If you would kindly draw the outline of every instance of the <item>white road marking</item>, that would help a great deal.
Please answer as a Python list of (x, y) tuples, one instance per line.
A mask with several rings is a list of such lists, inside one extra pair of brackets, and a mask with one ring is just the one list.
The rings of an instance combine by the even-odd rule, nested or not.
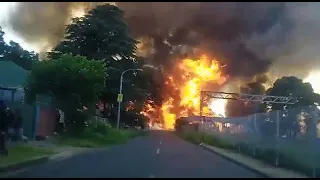
[(162, 144), (162, 141), (160, 141), (160, 144)]
[(158, 155), (160, 153), (160, 149), (158, 147), (157, 152)]
[(155, 178), (155, 177), (152, 173), (151, 175), (150, 173), (149, 178)]

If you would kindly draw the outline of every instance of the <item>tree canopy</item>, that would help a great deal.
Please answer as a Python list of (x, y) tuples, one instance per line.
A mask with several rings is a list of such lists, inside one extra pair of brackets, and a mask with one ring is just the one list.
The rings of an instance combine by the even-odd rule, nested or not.
[(89, 61), (85, 58), (87, 57), (67, 55), (63, 55), (59, 58), (48, 61), (42, 61), (35, 64), (27, 80), (26, 88), (26, 94), (32, 102), (34, 101), (36, 95), (42, 94), (50, 96), (57, 106), (62, 109), (67, 109), (70, 107), (74, 109), (81, 108), (84, 106), (91, 106), (97, 101), (98, 97), (105, 87), (105, 67), (101, 61)]
[[(129, 29), (123, 18), (124, 12), (117, 7), (112, 5), (107, 4), (98, 6), (90, 11), (83, 17), (76, 18), (72, 19), (72, 23), (66, 27), (65, 38), (52, 50), (54, 51), (48, 53), (50, 59), (68, 52), (77, 55), (87, 56), (90, 59), (104, 60), (113, 65), (118, 65), (113, 61), (123, 59), (133, 59), (135, 56), (137, 41), (130, 37)], [(132, 63), (129, 60), (126, 65), (131, 67)], [(120, 66), (114, 66), (119, 68)]]
[[(314, 92), (312, 87), (310, 83), (304, 82), (303, 81), (303, 80), (298, 78), (294, 76), (289, 76), (287, 77), (283, 77), (279, 79), (276, 80), (271, 88), (269, 88), (266, 92), (267, 95), (278, 96), (283, 96), (297, 98), (298, 102), (296, 104), (292, 105), (287, 105), (288, 109), (289, 108), (300, 106), (306, 106), (313, 105), (320, 102), (320, 95), (315, 93)], [(272, 107), (273, 110), (282, 110), (284, 105), (286, 104), (273, 104)]]
[(11, 41), (10, 40), (9, 44), (5, 43), (4, 38), (5, 32), (0, 28), (0, 61), (11, 61), (26, 70), (31, 70), (33, 63), (37, 61), (38, 59), (38, 54), (34, 52), (30, 52), (26, 50), (23, 49), (18, 43)]
[(102, 60), (107, 68), (106, 71), (106, 87), (101, 97), (101, 101), (105, 103), (108, 108), (108, 116), (116, 113), (117, 102), (116, 102), (119, 89), (120, 79), (121, 73), (127, 69), (144, 69), (144, 71), (136, 73), (132, 71), (127, 72), (124, 76), (123, 87), (124, 101), (121, 105), (125, 106), (130, 102), (135, 102), (135, 111), (136, 113), (140, 111), (143, 103), (146, 99), (151, 98), (156, 94), (156, 90), (159, 85), (154, 84), (152, 72), (151, 70), (145, 67), (146, 59), (136, 56), (136, 44), (138, 43), (135, 39), (131, 37), (129, 29), (123, 18), (124, 12), (117, 7), (109, 4), (104, 5), (101, 5), (89, 11), (85, 16), (72, 19), (72, 23), (67, 25), (64, 39), (54, 48), (48, 54), (48, 59), (55, 59), (63, 54), (68, 53), (75, 55), (79, 55), (87, 57), (89, 59)]
[[(273, 84), (273, 86), (266, 91), (266, 95), (277, 96), (282, 96), (296, 98), (297, 102), (294, 104), (265, 104), (263, 108), (265, 112), (267, 110), (266, 106), (270, 106), (272, 110), (281, 110), (281, 114), (279, 124), (280, 136), (286, 135), (288, 137), (293, 137), (297, 136), (300, 132), (300, 123), (306, 124), (307, 129), (313, 125), (312, 120), (312, 112), (316, 109), (314, 105), (320, 102), (320, 95), (315, 93), (310, 83), (303, 82), (303, 80), (293, 76), (278, 78)], [(275, 120), (269, 121), (266, 118), (265, 121), (259, 121), (260, 125), (261, 132), (265, 135), (274, 135), (276, 132), (275, 125)], [(302, 116), (305, 117), (301, 119), (297, 118)], [(270, 112), (275, 116), (275, 112)], [(267, 114), (266, 113), (267, 117), (271, 114)], [(283, 107), (286, 106), (286, 108)]]

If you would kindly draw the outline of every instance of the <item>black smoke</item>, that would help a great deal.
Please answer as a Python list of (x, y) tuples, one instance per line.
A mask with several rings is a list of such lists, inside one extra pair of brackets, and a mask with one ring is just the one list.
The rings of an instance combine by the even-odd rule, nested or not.
[[(192, 57), (204, 53), (218, 59), (221, 64), (225, 64), (224, 71), (232, 78), (252, 79), (255, 75), (267, 73), (271, 79), (284, 75), (296, 75), (302, 78), (306, 76), (311, 70), (320, 65), (319, 57), (320, 25), (319, 21), (320, 15), (318, 10), (320, 5), (315, 3), (255, 2), (116, 2), (115, 4), (125, 12), (125, 19), (131, 29), (133, 35), (143, 43), (143, 48), (148, 50), (146, 56), (152, 61), (154, 65), (163, 66), (164, 71), (170, 70), (177, 57)], [(101, 3), (43, 2), (22, 2), (9, 13), (6, 25), (14, 30), (29, 43), (40, 44), (44, 41), (51, 47), (58, 43), (63, 36), (65, 26), (70, 20), (73, 11), (80, 9), (87, 11)]]
[[(202, 51), (220, 59), (227, 65), (224, 71), (231, 76), (252, 76), (258, 73), (265, 72), (271, 64), (272, 59), (260, 56), (246, 46), (246, 41), (254, 36), (263, 36), (269, 32), (275, 25), (281, 24), (281, 31), (286, 32), (279, 35), (280, 39), (273, 43), (282, 43), (280, 40), (285, 38), (292, 28), (289, 21), (285, 17), (286, 8), (285, 3), (281, 2), (277, 3), (237, 2), (169, 2), (115, 2), (117, 6), (125, 11), (125, 18), (132, 31), (134, 36), (139, 37), (150, 38), (153, 42), (150, 48), (154, 49), (152, 57), (155, 64), (171, 67), (172, 60), (172, 56), (177, 54), (182, 47), (187, 47), (192, 49), (201, 47)], [(68, 23), (75, 9), (83, 9), (86, 11), (101, 3), (83, 3), (61, 2), (20, 2), (16, 9), (12, 11), (6, 24), (10, 26), (28, 42), (39, 44), (44, 41), (50, 45), (56, 44), (63, 36), (65, 24)], [(193, 55), (193, 51), (183, 52), (189, 56)]]
[[(206, 53), (218, 58), (228, 65), (225, 69), (226, 73), (233, 77), (236, 76), (252, 76), (258, 73), (266, 72), (271, 63), (272, 59), (260, 57), (246, 47), (245, 41), (254, 35), (262, 36), (268, 32), (273, 26), (279, 23), (283, 24), (291, 24), (284, 18), (285, 8), (285, 3), (257, 3), (249, 2), (245, 3), (223, 2), (196, 3), (124, 3), (120, 2), (116, 4), (126, 12), (126, 19), (133, 32), (137, 36), (147, 36), (154, 39), (154, 48), (156, 51), (153, 57), (155, 62), (167, 65), (172, 58), (168, 58), (172, 50), (172, 46), (186, 46), (194, 48), (199, 47)], [(284, 30), (288, 32), (291, 30), (289, 25)], [(188, 56), (192, 56), (192, 52), (187, 52)], [(168, 44), (162, 41), (167, 40)]]
[[(231, 100), (227, 102), (226, 109), (227, 109), (226, 113), (227, 117), (237, 117), (250, 115), (259, 112), (259, 107), (261, 106), (260, 102), (247, 102), (241, 101)], [(248, 83), (240, 85), (240, 93), (251, 94), (256, 95), (260, 95), (264, 94), (267, 89), (268, 78), (265, 74), (261, 74), (256, 76), (250, 81)]]

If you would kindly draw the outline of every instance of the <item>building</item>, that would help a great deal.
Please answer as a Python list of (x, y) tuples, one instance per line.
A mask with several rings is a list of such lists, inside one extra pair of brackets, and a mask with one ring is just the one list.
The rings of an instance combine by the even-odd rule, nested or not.
[(24, 103), (24, 93), (23, 86), (25, 83), (29, 72), (25, 70), (11, 61), (0, 61), (0, 100), (4, 100), (8, 106), (12, 109), (19, 109), (23, 118), (23, 123), (24, 135), (32, 139), (37, 135), (46, 136), (52, 135), (54, 126), (55, 116), (55, 110), (50, 104), (46, 103), (43, 106), (43, 103), (37, 103), (34, 105), (29, 105)]
[(0, 61), (0, 98), (1, 100), (10, 101), (23, 101), (24, 96), (23, 85), (25, 83), (28, 73), (27, 71), (22, 68), (11, 61)]

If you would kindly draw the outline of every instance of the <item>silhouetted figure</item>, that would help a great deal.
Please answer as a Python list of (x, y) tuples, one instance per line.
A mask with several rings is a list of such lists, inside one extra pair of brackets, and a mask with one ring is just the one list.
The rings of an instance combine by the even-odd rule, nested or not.
[(23, 128), (22, 130), (23, 121), (20, 111), (21, 110), (16, 110), (14, 114), (13, 121), (12, 125), (13, 123), (14, 136), (14, 140), (22, 140), (23, 138)]
[(7, 139), (14, 140), (15, 133), (14, 126), (14, 115), (13, 111), (9, 108), (6, 108), (7, 120), (7, 124), (8, 130)]
[(6, 106), (4, 102), (5, 101), (0, 101), (0, 154), (8, 156), (8, 151), (6, 145), (7, 138), (8, 126), (8, 120), (6, 110)]
[(64, 113), (61, 109), (57, 109), (56, 112), (56, 119), (55, 132), (58, 133), (63, 133), (65, 129), (64, 118)]

